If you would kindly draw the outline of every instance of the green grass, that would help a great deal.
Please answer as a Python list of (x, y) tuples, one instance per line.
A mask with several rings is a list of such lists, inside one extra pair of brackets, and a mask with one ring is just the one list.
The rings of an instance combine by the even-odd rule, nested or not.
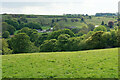
[(49, 26), (42, 26), (42, 28), (41, 26), (42, 30), (46, 30), (52, 28)]
[(35, 53), (29, 54), (31, 53), (25, 54), (2, 55), (2, 77), (5, 78), (118, 78), (118, 48), (113, 48), (109, 49), (105, 49), (91, 50), (83, 51), (65, 52), (53, 52), (39, 53)]
[(112, 22), (117, 21), (117, 19), (109, 17), (92, 17), (92, 19), (88, 19), (84, 20), (89, 24), (90, 23), (97, 25), (101, 25), (101, 24), (103, 20), (105, 24), (108, 24), (109, 21), (114, 21)]

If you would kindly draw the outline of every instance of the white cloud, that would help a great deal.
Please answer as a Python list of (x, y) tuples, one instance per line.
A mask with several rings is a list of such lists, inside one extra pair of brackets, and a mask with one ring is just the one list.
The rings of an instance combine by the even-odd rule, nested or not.
[(85, 0), (2, 0), (2, 2), (80, 2)]
[[(29, 14), (38, 14), (47, 15), (47, 14), (49, 15), (54, 14), (52, 15), (57, 14), (61, 14), (65, 13), (69, 14), (67, 13), (74, 14), (94, 14), (98, 12), (112, 12), (114, 13), (118, 11), (118, 1), (120, 0), (50, 0), (52, 1), (47, 0), (4, 0), (4, 5), (5, 3), (6, 2), (12, 1), (15, 2), (17, 1), (24, 2), (22, 3), (20, 3), (19, 2), (15, 5), (15, 3), (11, 4), (15, 6), (13, 6), (9, 5), (5, 5), (3, 6), (2, 11), (2, 13), (14, 13)], [(35, 2), (38, 4), (33, 3), (33, 5), (29, 4), (31, 2)], [(22, 4), (22, 5), (18, 5), (18, 4)], [(29, 2), (29, 3), (26, 2), (30, 1)], [(11, 3), (6, 3), (8, 4), (9, 4)], [(25, 4), (23, 6), (23, 3)], [(40, 3), (37, 3), (38, 2)]]

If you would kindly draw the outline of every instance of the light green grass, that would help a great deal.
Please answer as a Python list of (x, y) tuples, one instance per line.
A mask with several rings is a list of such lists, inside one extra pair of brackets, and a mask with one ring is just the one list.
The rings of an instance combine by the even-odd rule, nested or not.
[(91, 23), (95, 25), (101, 25), (102, 21), (104, 21), (104, 24), (108, 24), (109, 21), (114, 21), (112, 22), (117, 21), (117, 19), (109, 17), (92, 17), (92, 19), (87, 19), (85, 20), (88, 24)]
[[(67, 27), (76, 26), (74, 27), (82, 28), (84, 26), (88, 26), (83, 22), (79, 22), (82, 20), (79, 18), (67, 18), (67, 22), (63, 21), (59, 21), (58, 24), (60, 24), (60, 26)], [(95, 25), (101, 25), (101, 24), (103, 20), (105, 24), (108, 24), (109, 21), (114, 21), (112, 22), (117, 21), (117, 18), (109, 17), (92, 17), (92, 19), (90, 19), (86, 17), (85, 16), (85, 21), (87, 24), (91, 23)], [(28, 18), (28, 21), (31, 22), (39, 22), (39, 18)], [(47, 23), (51, 23), (52, 18), (43, 18), (46, 20), (43, 22)], [(77, 19), (80, 21), (76, 22), (71, 22), (71, 19)], [(63, 19), (61, 18), (56, 18), (59, 19)], [(116, 22), (115, 25), (117, 24)]]
[(42, 26), (42, 28), (41, 26), (42, 30), (46, 30), (52, 28), (49, 26)]
[(2, 61), (3, 59), (2, 66), (2, 71), (3, 69), (2, 76), (4, 78), (118, 78), (118, 50), (117, 48), (114, 48), (110, 49), (106, 49), (92, 50), (84, 51), (66, 52), (51, 52), (41, 53), (23, 54), (5, 55), (2, 56)]

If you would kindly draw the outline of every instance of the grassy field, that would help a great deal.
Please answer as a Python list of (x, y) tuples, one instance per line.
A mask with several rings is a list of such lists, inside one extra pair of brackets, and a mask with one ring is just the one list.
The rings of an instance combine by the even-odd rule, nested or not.
[(21, 54), (7, 55), (3, 55), (2, 58), (2, 77), (5, 78), (118, 78), (118, 48), (113, 48), (109, 49), (105, 49), (91, 50), (84, 51), (66, 52), (57, 52), (35, 53), (29, 54), (31, 53), (25, 54)]
[[(92, 17), (92, 19), (86, 18), (85, 17), (85, 21), (87, 24), (91, 23), (95, 25), (101, 25), (101, 24), (103, 20), (105, 24), (108, 24), (109, 21), (114, 21), (112, 22), (117, 21), (117, 19), (112, 17)], [(67, 18), (67, 22), (63, 21), (59, 21), (58, 24), (60, 24), (62, 26), (67, 27), (65, 26), (69, 27), (74, 26), (80, 28), (84, 26), (88, 26), (83, 22), (79, 22), (82, 20), (79, 18), (74, 18), (74, 19), (78, 19), (80, 21), (76, 22), (71, 22), (71, 19), (73, 19), (73, 18)], [(39, 22), (40, 20), (39, 19), (41, 18), (28, 18), (28, 20), (27, 18), (28, 22), (36, 22), (41, 23)], [(51, 23), (51, 20), (54, 18), (46, 18), (45, 17), (44, 22), (49, 23)], [(60, 18), (55, 18), (58, 19), (62, 19)], [(115, 25), (116, 27), (116, 22)]]

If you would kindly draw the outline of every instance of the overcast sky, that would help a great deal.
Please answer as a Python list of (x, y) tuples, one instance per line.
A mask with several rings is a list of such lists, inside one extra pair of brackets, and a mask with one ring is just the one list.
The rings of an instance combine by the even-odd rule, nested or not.
[(71, 14), (91, 14), (89, 15), (102, 12), (107, 12), (114, 13), (118, 12), (118, 1), (120, 1), (120, 0), (2, 0), (2, 7), (0, 7), (0, 9), (3, 11), (0, 11), (0, 13), (4, 13), (21, 14), (31, 14), (48, 15), (54, 15)]

